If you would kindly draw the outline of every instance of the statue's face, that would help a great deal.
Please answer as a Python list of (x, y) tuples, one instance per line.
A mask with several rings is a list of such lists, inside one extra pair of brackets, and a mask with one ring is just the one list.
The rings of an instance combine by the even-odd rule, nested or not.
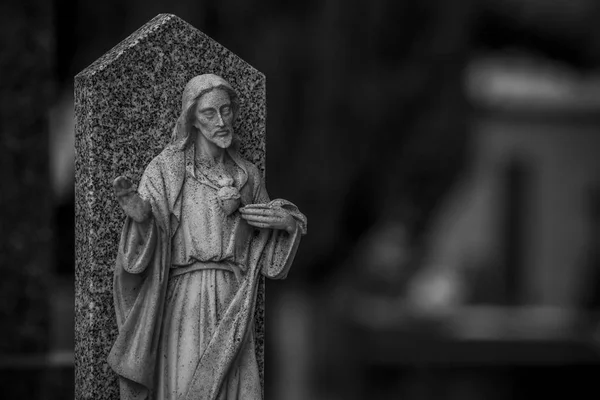
[(194, 125), (208, 141), (222, 148), (226, 148), (231, 145), (233, 137), (233, 111), (231, 102), (228, 93), (221, 89), (215, 89), (203, 95), (199, 101), (196, 110), (196, 121)]

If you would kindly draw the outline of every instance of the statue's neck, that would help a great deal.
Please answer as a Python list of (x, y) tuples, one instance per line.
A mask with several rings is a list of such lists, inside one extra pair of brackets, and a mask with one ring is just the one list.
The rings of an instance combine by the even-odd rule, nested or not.
[(198, 134), (197, 139), (195, 144), (196, 158), (201, 159), (209, 160), (216, 164), (221, 164), (224, 162), (226, 154), (226, 149), (218, 146), (215, 144), (207, 140), (202, 134)]

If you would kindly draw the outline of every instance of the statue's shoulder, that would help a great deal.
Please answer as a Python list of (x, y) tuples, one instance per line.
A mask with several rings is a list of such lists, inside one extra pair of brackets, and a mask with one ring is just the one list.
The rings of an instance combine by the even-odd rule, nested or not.
[(238, 157), (238, 161), (241, 165), (248, 173), (250, 175), (253, 177), (260, 177), (261, 175), (259, 168), (252, 162), (250, 161), (238, 154), (237, 157)]
[(162, 173), (169, 172), (176, 173), (179, 169), (183, 167), (184, 161), (184, 152), (181, 147), (180, 143), (176, 142), (174, 143), (170, 143), (164, 147), (160, 153), (151, 160), (146, 169), (147, 171), (164, 172)]
[(242, 162), (244, 166), (248, 171), (250, 174), (250, 172), (254, 174), (259, 174), (260, 172), (257, 166), (252, 162), (244, 158), (241, 158)]
[(181, 143), (177, 142), (173, 142), (166, 145), (165, 147), (161, 152), (156, 158), (163, 162), (169, 162), (175, 159), (183, 158), (185, 152), (183, 148)]
[(260, 169), (254, 163), (243, 158), (242, 157), (244, 168), (246, 169), (248, 176), (249, 181), (252, 182), (253, 187), (256, 187), (260, 185), (262, 181), (263, 177), (263, 176)]

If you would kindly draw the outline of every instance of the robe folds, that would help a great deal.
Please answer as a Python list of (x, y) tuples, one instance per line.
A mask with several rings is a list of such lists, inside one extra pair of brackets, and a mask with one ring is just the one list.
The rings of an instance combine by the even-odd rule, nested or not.
[[(228, 257), (222, 249), (204, 259), (198, 259), (206, 269), (180, 274), (173, 274), (180, 266), (173, 265), (173, 259), (182, 257), (173, 254), (175, 236), (182, 224), (182, 218), (191, 218), (186, 211), (185, 189), (194, 163), (194, 146), (184, 150), (180, 141), (169, 145), (148, 165), (139, 184), (138, 193), (152, 205), (152, 215), (146, 222), (138, 223), (127, 217), (122, 232), (116, 261), (114, 281), (114, 299), (119, 333), (108, 357), (108, 363), (119, 377), (122, 400), (225, 400), (262, 398), (255, 386), (258, 369), (254, 353), (254, 312), (260, 275), (275, 279), (284, 279), (287, 275), (302, 236), (306, 231), (306, 218), (292, 203), (280, 199), (269, 201), (258, 169), (232, 150), (227, 152), (241, 170), (236, 183), (244, 204), (264, 203), (287, 210), (297, 221), (296, 231), (290, 234), (284, 231), (261, 229), (256, 233), (236, 212), (228, 217), (235, 228), (223, 234), (207, 230), (207, 243), (234, 243), (234, 256)], [(215, 214), (215, 205), (211, 203), (200, 206), (199, 213)], [(190, 355), (182, 349), (196, 349), (197, 353)], [(211, 185), (199, 175), (200, 184)], [(223, 265), (231, 265), (228, 271)]]

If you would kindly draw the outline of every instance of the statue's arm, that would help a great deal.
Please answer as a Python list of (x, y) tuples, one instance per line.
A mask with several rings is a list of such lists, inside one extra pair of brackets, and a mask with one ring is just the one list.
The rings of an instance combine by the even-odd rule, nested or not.
[(151, 258), (156, 242), (155, 228), (152, 217), (152, 210), (150, 202), (142, 198), (139, 193), (135, 190), (130, 180), (125, 177), (121, 176), (113, 180), (113, 185), (114, 193), (118, 202), (125, 214), (129, 217), (125, 222), (120, 241), (118, 262), (127, 273), (137, 274), (142, 273), (146, 268)]
[(293, 261), (302, 236), (306, 234), (306, 218), (295, 205), (288, 201), (281, 199), (271, 200), (267, 192), (265, 184), (258, 170), (253, 164), (248, 168), (253, 184), (253, 204), (248, 204), (240, 209), (241, 216), (251, 226), (268, 229), (274, 229), (268, 235), (268, 241), (263, 253), (261, 271), (264, 276), (271, 279), (285, 279)]
[(116, 262), (127, 272), (133, 274), (138, 274), (144, 272), (150, 262), (156, 242), (156, 228), (151, 217), (152, 212), (150, 203), (142, 198), (138, 192), (134, 190), (133, 186), (130, 180), (121, 176), (114, 180), (113, 185), (115, 195), (119, 204), (125, 213), (129, 217), (125, 222), (121, 236), (119, 247), (119, 255)]

